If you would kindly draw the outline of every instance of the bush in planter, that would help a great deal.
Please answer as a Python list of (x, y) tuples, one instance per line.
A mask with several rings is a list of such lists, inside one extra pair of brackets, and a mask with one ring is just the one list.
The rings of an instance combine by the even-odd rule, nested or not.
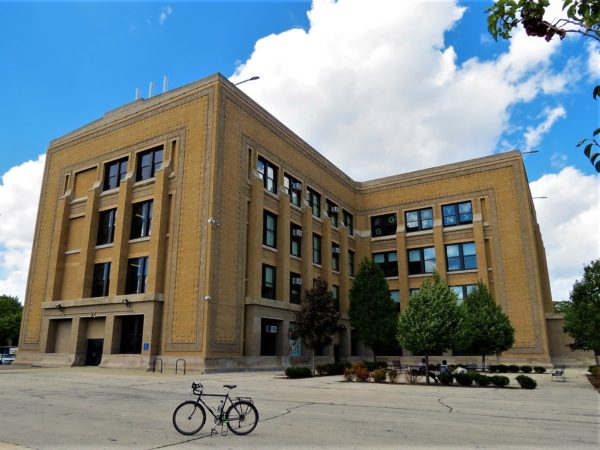
[(473, 377), (475, 383), (479, 386), (483, 387), (488, 386), (491, 382), (491, 377), (483, 374), (477, 373), (475, 373)]
[(521, 372), (526, 373), (531, 373), (532, 371), (532, 367), (527, 365), (525, 365), (520, 367)]
[(520, 375), (516, 377), (516, 379), (520, 386), (525, 389), (535, 389), (537, 385), (537, 382), (530, 377), (526, 375)]
[(490, 365), (489, 367), (489, 371), (493, 373), (498, 372), (498, 370), (499, 366), (497, 365)]
[(344, 374), (345, 369), (353, 367), (351, 363), (347, 361), (339, 361), (337, 362), (325, 364), (325, 373), (328, 375), (340, 375)]
[(591, 373), (592, 377), (596, 379), (596, 380), (600, 380), (600, 366), (590, 366), (588, 370)]
[(312, 372), (310, 368), (306, 367), (294, 366), (292, 366), (285, 369), (285, 373), (288, 378), (305, 378), (310, 377), (312, 376)]
[(362, 382), (367, 382), (370, 374), (368, 369), (365, 367), (361, 365), (362, 366), (358, 366), (354, 367), (355, 377), (356, 375), (356, 380)]
[(349, 382), (355, 381), (356, 377), (355, 374), (354, 369), (350, 368), (346, 368), (344, 371), (344, 379)]
[(326, 375), (327, 374), (326, 365), (316, 365), (315, 369), (316, 369), (317, 374), (320, 376)]
[(535, 366), (533, 369), (535, 372), (541, 374), (546, 372), (546, 368), (545, 368), (541, 366)]
[(471, 386), (473, 382), (473, 376), (471, 372), (466, 372), (468, 373), (463, 373), (453, 374), (454, 378), (457, 382), (459, 384), (463, 386)]
[(508, 366), (508, 372), (513, 373), (518, 373), (520, 369), (518, 365), (517, 365), (512, 364)]
[(509, 378), (505, 376), (501, 375), (496, 375), (491, 377), (491, 383), (496, 386), (502, 388), (508, 385), (510, 382)]
[(449, 385), (453, 383), (454, 375), (451, 373), (440, 373), (440, 375), (438, 377), (441, 384), (445, 385)]
[(388, 379), (390, 382), (391, 383), (396, 383), (398, 380), (398, 376), (399, 374), (397, 370), (395, 369), (388, 369), (387, 374)]
[(507, 373), (509, 370), (508, 366), (504, 365), (505, 364), (501, 364), (499, 365), (498, 366), (498, 372), (503, 373)]
[(366, 360), (362, 361), (362, 365), (367, 368), (370, 372), (372, 372), (378, 369), (387, 368), (387, 362), (385, 361), (378, 361), (374, 362)]
[(381, 368), (370, 373), (370, 375), (374, 382), (380, 383), (384, 383), (386, 379), (387, 375), (387, 369)]

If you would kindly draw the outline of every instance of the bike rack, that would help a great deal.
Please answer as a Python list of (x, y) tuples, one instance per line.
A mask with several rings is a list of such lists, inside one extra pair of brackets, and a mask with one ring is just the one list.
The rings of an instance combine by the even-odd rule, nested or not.
[(178, 368), (179, 362), (183, 362), (183, 373), (185, 376), (186, 370), (186, 363), (185, 359), (177, 359), (176, 361), (176, 365), (175, 374), (179, 373), (178, 372)]
[(153, 374), (156, 370), (156, 362), (159, 361), (160, 361), (160, 373), (164, 372), (163, 371), (163, 360), (160, 358), (155, 358), (153, 362), (153, 370), (152, 368)]

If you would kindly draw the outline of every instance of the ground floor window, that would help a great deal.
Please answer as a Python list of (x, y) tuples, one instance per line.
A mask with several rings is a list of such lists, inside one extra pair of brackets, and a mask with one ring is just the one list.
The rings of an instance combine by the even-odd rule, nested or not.
[(124, 354), (140, 354), (142, 349), (142, 345), (143, 327), (144, 319), (143, 315), (136, 315), (132, 316), (123, 316), (119, 317), (121, 325), (121, 330), (120, 349), (119, 353)]

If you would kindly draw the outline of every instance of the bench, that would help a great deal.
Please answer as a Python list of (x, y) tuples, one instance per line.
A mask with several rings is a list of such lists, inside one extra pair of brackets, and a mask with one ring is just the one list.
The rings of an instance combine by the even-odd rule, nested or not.
[(554, 368), (551, 373), (552, 379), (554, 381), (561, 381), (565, 382), (566, 381), (565, 370), (565, 366), (563, 365), (564, 366), (559, 366)]

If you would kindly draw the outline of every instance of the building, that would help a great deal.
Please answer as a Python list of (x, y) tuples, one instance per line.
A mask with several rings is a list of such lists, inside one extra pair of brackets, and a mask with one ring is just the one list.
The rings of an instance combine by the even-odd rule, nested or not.
[(329, 282), (346, 324), (324, 356), (344, 358), (365, 353), (354, 341), (347, 318), (348, 294), (354, 272), (363, 256), (372, 257), (385, 270), (394, 301), (403, 309), (410, 294), (436, 268), (462, 298), (479, 279), (485, 281), (516, 327), (516, 343), (504, 358), (549, 363), (552, 357), (548, 323), (552, 307), (544, 250), (520, 152), (512, 152), (366, 182), (352, 180), (219, 74), (155, 97), (130, 103), (49, 144), (25, 303), (19, 355), (20, 362), (44, 365), (91, 365), (149, 368), (156, 362), (171, 368), (180, 363), (201, 370), (253, 367), (280, 367), (288, 357), (302, 355), (302, 347), (288, 341), (288, 332), (303, 291), (318, 276)]

